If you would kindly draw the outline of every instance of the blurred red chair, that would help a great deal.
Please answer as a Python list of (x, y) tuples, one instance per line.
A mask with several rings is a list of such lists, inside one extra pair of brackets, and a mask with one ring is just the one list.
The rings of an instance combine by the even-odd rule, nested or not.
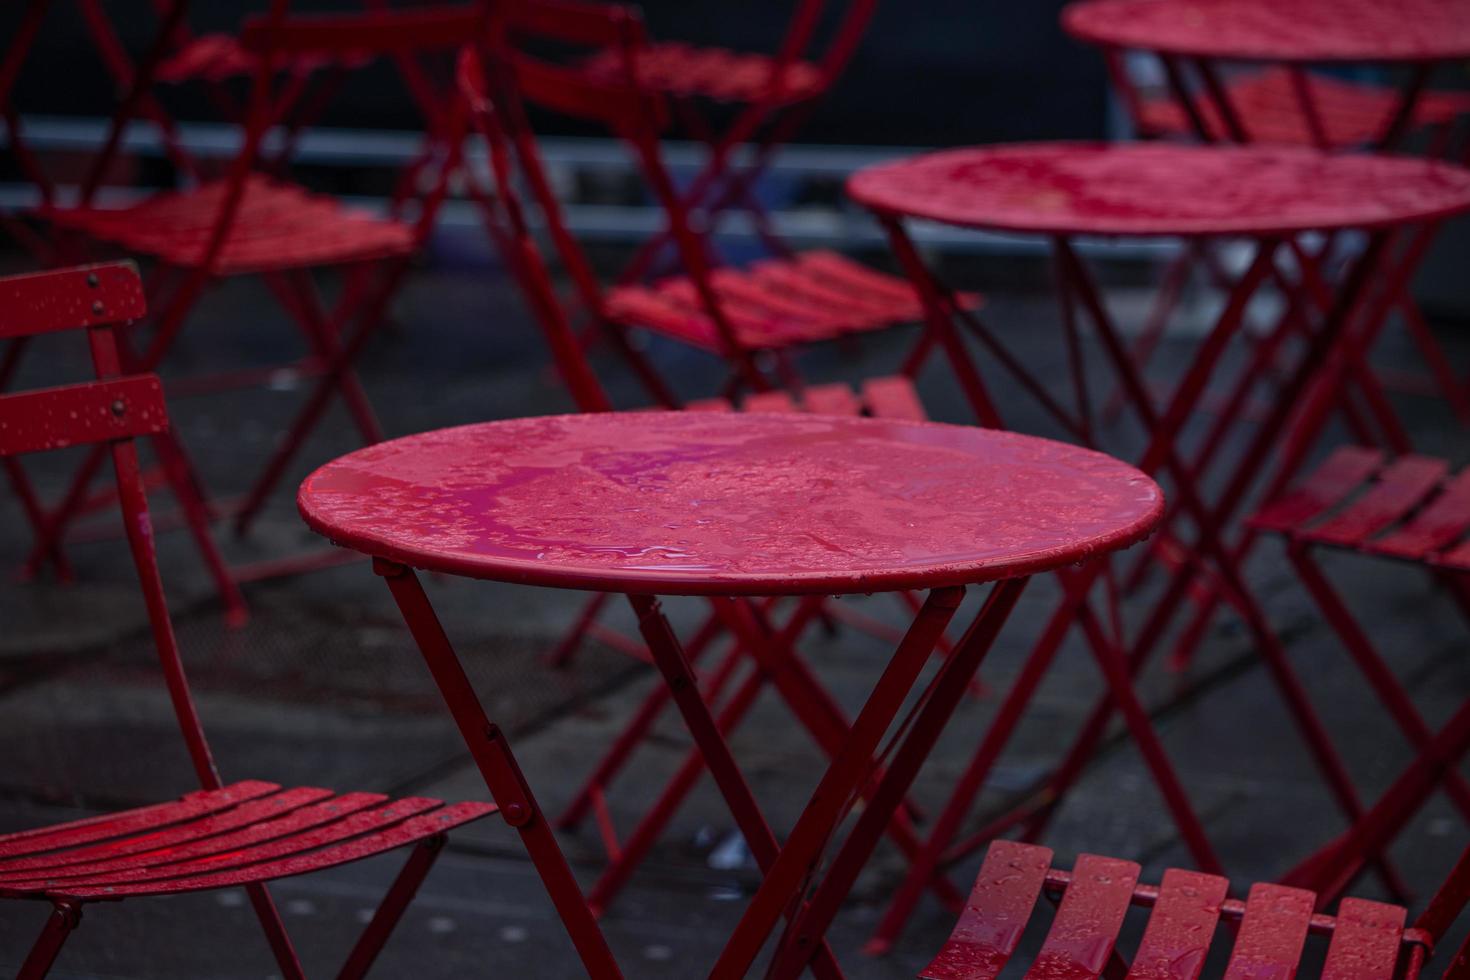
[[(844, 0), (833, 24), (826, 0), (799, 0), (774, 55), (659, 41), (641, 46), (633, 56), (632, 69), (637, 86), (666, 97), (683, 132), (708, 148), (709, 157), (680, 195), (681, 204), (701, 227), (716, 228), (721, 212), (738, 206), (748, 213), (763, 244), (775, 256), (789, 256), (793, 250), (777, 235), (754, 187), (782, 145), (791, 139), (840, 77), (861, 42), (878, 0)], [(584, 68), (602, 83), (622, 84), (628, 80), (624, 51), (611, 46), (589, 58)], [(671, 246), (671, 234), (667, 231), (648, 240), (637, 252), (619, 282), (634, 282), (658, 266), (659, 256)], [(736, 113), (721, 132), (711, 121), (716, 110), (733, 108)]]
[[(1159, 886), (1141, 884), (1138, 863), (1083, 854), (1070, 872), (1053, 868), (1051, 849), (998, 840), (992, 844), (961, 917), (939, 955), (918, 975), (923, 980), (994, 980), (1009, 963), (1034, 916), (1041, 894), (1057, 906), (1047, 937), (1029, 966), (1028, 977), (1197, 980), (1207, 962), (1220, 921), (1228, 922), (1233, 941), (1223, 976), (1232, 980), (1254, 977), (1293, 977), (1306, 964), (1309, 934), (1328, 939), (1320, 974), (1323, 980), (1415, 980), (1438, 943), (1470, 900), (1470, 849), (1463, 853), (1422, 915), (1408, 928), (1405, 908), (1354, 898), (1343, 899), (1335, 915), (1315, 914), (1319, 897), (1304, 889), (1261, 883), (1252, 886), (1245, 901), (1226, 898), (1229, 884), (1223, 877), (1176, 869), (1166, 871)], [(1127, 958), (1116, 949), (1119, 932), (1131, 905), (1149, 909), (1147, 926), (1134, 954)], [(1469, 944), (1445, 960), (1444, 980), (1461, 980), (1470, 975)]]
[[(659, 138), (668, 120), (667, 98), (639, 81), (636, 68), (647, 49), (636, 12), (618, 6), (542, 0), (517, 6), (506, 27), (504, 55), (514, 101), (499, 107), (498, 121), (515, 153), (515, 164), (550, 235), (559, 259), (571, 277), (577, 300), (590, 324), (604, 329), (658, 403), (676, 407), (679, 399), (628, 339), (628, 330), (639, 327), (724, 359), (731, 372), (725, 395), (784, 386), (799, 390), (802, 384), (791, 358), (800, 348), (926, 318), (917, 291), (906, 280), (875, 271), (831, 251), (782, 254), (740, 268), (717, 264), (706, 227), (699, 230), (665, 165)], [(526, 123), (523, 104), (602, 125), (630, 146), (650, 193), (665, 211), (682, 274), (650, 282), (603, 287), (572, 236), (543, 166), (534, 134)], [(563, 66), (527, 53), (527, 46), (541, 42), (616, 51), (624, 59), (622, 74)], [(912, 379), (937, 344), (927, 337), (902, 369)], [(989, 409), (989, 398), (977, 376), (967, 390), (975, 402)], [(965, 295), (962, 301), (975, 306), (977, 298)]]
[[(1363, 866), (1365, 859), (1388, 846), (1438, 785), (1470, 827), (1470, 785), (1456, 767), (1470, 746), (1470, 738), (1453, 736), (1456, 720), (1436, 734), (1421, 716), (1404, 687), (1375, 648), (1367, 631), (1330, 581), (1314, 553), (1321, 549), (1392, 559), (1423, 568), (1470, 619), (1470, 468), (1454, 474), (1445, 460), (1413, 455), (1389, 459), (1377, 450), (1343, 446), (1286, 493), (1265, 505), (1250, 521), (1253, 527), (1285, 537), (1288, 557), (1318, 608), (1382, 703), (1386, 713), (1422, 760), (1443, 765), (1443, 780), (1402, 779), (1385, 796), (1379, 810), (1294, 867), (1282, 880), (1335, 896)], [(1470, 721), (1469, 696), (1457, 716), (1460, 727)]]
[[(122, 337), (123, 362), (131, 370), (154, 370), (162, 361), (206, 290), (221, 279), (258, 276), (302, 333), (311, 353), (295, 363), (170, 382), (171, 395), (199, 394), (281, 378), (282, 370), (315, 381), (304, 405), (234, 515), (237, 533), (247, 529), (336, 394), (340, 393), (363, 440), (378, 441), (383, 432), (351, 365), (379, 326), (414, 257), (424, 246), (461, 159), (462, 139), (443, 107), (453, 105), (453, 56), (460, 46), (485, 28), (483, 3), (335, 15), (291, 15), (285, 0), (275, 0), (268, 15), (247, 23), (239, 43), (257, 59), (241, 149), (224, 178), (179, 191), (161, 193), (124, 209), (46, 207), (41, 215), (55, 227), (94, 244), (114, 246), (156, 261), (150, 284), (155, 308), (148, 347), (137, 351)], [(426, 148), (406, 166), (388, 214), (369, 213), (258, 170), (267, 135), (293, 111), (303, 89), (277, 70), (283, 60), (363, 59), (383, 57), (398, 63), (408, 88), (438, 82), (434, 117), (426, 121)], [(87, 487), (101, 457), (94, 452), (45, 526), (27, 567), (34, 572), (56, 550), (70, 522), (88, 506)], [(120, 122), (133, 116), (151, 90), (165, 36), (137, 69), (94, 173), (105, 173), (107, 158), (116, 152)], [(273, 562), (234, 573), (233, 578), (252, 578), (312, 567), (312, 563)], [(339, 271), (340, 293), (330, 307), (319, 293), (314, 272)], [(184, 458), (165, 477), (199, 481)], [(227, 600), (238, 607), (238, 596), (222, 583)]]
[(375, 793), (343, 793), (311, 787), (289, 789), (256, 780), (225, 784), (219, 776), (188, 686), (157, 564), (148, 506), (135, 439), (164, 437), (170, 424), (158, 378), (125, 370), (114, 328), (143, 314), (143, 289), (133, 266), (114, 263), (0, 279), (0, 339), (69, 330), (86, 330), (97, 380), (74, 385), (0, 395), (0, 456), (14, 463), (19, 455), (83, 445), (99, 446), (111, 458), (127, 536), (169, 696), (201, 789), (171, 802), (0, 836), (0, 898), (48, 902), (52, 909), (18, 976), (31, 980), (45, 976), (89, 903), (245, 886), (283, 977), (304, 977), (292, 945), (265, 885), (268, 881), (332, 867), (410, 845), (414, 848), (338, 975), (359, 978), (366, 973), (433, 864), (448, 830), (497, 811), (492, 803), (455, 803), (412, 797), (394, 801)]

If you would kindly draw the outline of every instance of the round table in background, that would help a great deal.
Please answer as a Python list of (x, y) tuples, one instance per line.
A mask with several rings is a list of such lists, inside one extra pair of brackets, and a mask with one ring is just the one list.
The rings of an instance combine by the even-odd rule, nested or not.
[[(1068, 432), (1087, 442), (1095, 439), (1077, 321), (1086, 316), (1148, 441), (1136, 464), (1150, 476), (1168, 470), (1175, 490), (1154, 556), (1165, 559), (1169, 578), (1128, 649), (1129, 670), (1141, 671), (1189, 595), (1204, 592), (1176, 644), (1175, 659), (1188, 659), (1223, 596), (1246, 621), (1336, 799), (1351, 820), (1362, 812), (1355, 791), (1240, 570), (1254, 537), (1248, 529), (1234, 535), (1234, 519), (1274, 461), (1268, 497), (1280, 491), (1348, 394), (1368, 402), (1371, 420), (1397, 448), (1408, 449), (1406, 435), (1363, 356), (1410, 280), (1437, 221), (1470, 209), (1470, 170), (1423, 159), (1363, 154), (1334, 156), (1292, 147), (1062, 143), (987, 146), (930, 153), (868, 167), (848, 179), (848, 196), (876, 214), (909, 278), (920, 288), (930, 332), (970, 330)], [(1173, 238), (1200, 252), (1221, 241), (1253, 243), (1254, 258), (1234, 280), (1216, 321), (1198, 344), (1164, 404), (1157, 404), (1077, 247), (1077, 239)], [(976, 316), (958, 309), (935, 273), (925, 265), (905, 226), (915, 219), (972, 229), (1044, 237), (1052, 243), (1063, 307), (1062, 335), (1071, 364), (1074, 411), (1056, 398), (1062, 382), (1032, 376)], [(1098, 562), (1075, 575), (1029, 663), (1049, 663), (1066, 625), (1085, 614), (1088, 592), (1103, 570)], [(1266, 285), (1282, 294), (1284, 312), (1264, 336), (1254, 338), (1238, 374), (1227, 378), (1225, 354), (1242, 334), (1247, 306)], [(1330, 275), (1305, 232), (1362, 234), (1366, 242), (1341, 275)], [(894, 938), (933, 869), (916, 862), (875, 938), (879, 946)], [(1198, 867), (1209, 867), (1216, 859), (1187, 803), (1175, 800), (1171, 809)], [(977, 752), (978, 771), (965, 774), (947, 811), (967, 806), (1000, 748), (988, 746)], [(1083, 737), (1048, 784), (1053, 798), (1066, 791), (1090, 749)], [(1262, 418), (1252, 431), (1246, 425), (1258, 387), (1276, 379)], [(1016, 684), (1000, 711), (1018, 713), (1031, 692)], [(1216, 378), (1230, 382), (1200, 423), (1207, 389)]]
[[(809, 963), (824, 976), (840, 975), (822, 936), (1032, 574), (1055, 570), (1126, 547), (1149, 534), (1161, 517), (1164, 502), (1156, 484), (1133, 467), (1096, 452), (1043, 439), (971, 427), (821, 416), (653, 412), (521, 419), (430, 432), (367, 447), (321, 467), (303, 483), (298, 500), (305, 522), (329, 539), (370, 556), (386, 580), (500, 809), (519, 831), (592, 975), (616, 976), (611, 957), (509, 747), (473, 692), (413, 570), (536, 585), (627, 593), (651, 653), (765, 877), (711, 976), (742, 977), (784, 914), (794, 915), (779, 946), (774, 975), (795, 978)], [(784, 845), (776, 844), (655, 595), (715, 596), (757, 614), (751, 597), (857, 594), (904, 589), (929, 590), (921, 608)], [(997, 583), (886, 753), (877, 751), (970, 584)], [(814, 882), (808, 876), (869, 779), (876, 782), (852, 828)], [(792, 898), (810, 885), (807, 901), (793, 909)]]
[[(1183, 123), (1200, 137), (1245, 142), (1252, 137), (1328, 148), (1367, 142), (1383, 148), (1395, 146), (1411, 124), (1443, 125), (1470, 111), (1470, 104), (1459, 92), (1425, 92), (1429, 78), (1436, 65), (1470, 58), (1470, 15), (1460, 0), (1084, 0), (1064, 8), (1061, 24), (1073, 37), (1109, 52), (1110, 70), (1142, 131)], [(1122, 50), (1148, 51), (1160, 57), (1179, 119), (1167, 119), (1137, 94), (1113, 53)], [(1397, 97), (1389, 90), (1305, 74), (1302, 65), (1375, 64), (1405, 66), (1409, 72)], [(1240, 84), (1224, 85), (1215, 65), (1219, 62), (1244, 62), (1278, 66)], [(1200, 80), (1199, 93), (1191, 92), (1182, 65), (1190, 65)]]

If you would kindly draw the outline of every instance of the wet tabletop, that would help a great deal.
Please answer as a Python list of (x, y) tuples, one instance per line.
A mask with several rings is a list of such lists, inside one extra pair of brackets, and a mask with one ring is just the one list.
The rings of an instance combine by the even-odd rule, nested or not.
[(929, 219), (970, 228), (1058, 235), (1173, 236), (1282, 235), (1311, 230), (1379, 228), (1433, 219), (1470, 209), (1470, 170), (1417, 158), (1369, 154), (1327, 155), (1296, 148), (1047, 142), (956, 149), (924, 154), (866, 168), (849, 178), (848, 195), (861, 204), (883, 214)]
[(1156, 484), (1136, 469), (1102, 454), (1043, 439), (973, 427), (808, 415), (651, 412), (529, 418), (440, 430), (377, 444), (340, 458), (311, 474), (299, 490), (298, 507), (310, 527), (346, 547), (424, 569), (482, 578), (585, 589), (666, 594), (737, 594), (854, 593), (973, 583), (1044, 571), (1131, 544), (1150, 532), (1161, 515), (1162, 495)]
[(1470, 58), (1470, 12), (1464, 0), (1084, 0), (1063, 10), (1062, 25), (1075, 37), (1090, 43), (1200, 57), (1242, 60), (1305, 62), (1426, 62)]

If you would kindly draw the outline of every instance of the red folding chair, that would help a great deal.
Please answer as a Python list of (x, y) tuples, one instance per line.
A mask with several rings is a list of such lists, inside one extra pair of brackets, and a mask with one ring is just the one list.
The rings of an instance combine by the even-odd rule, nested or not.
[[(1284, 536), (1289, 559), (1323, 615), (1381, 701), (1389, 717), (1419, 755), (1432, 756), (1437, 738), (1326, 574), (1313, 553), (1322, 548), (1393, 559), (1423, 567), (1470, 618), (1470, 468), (1454, 474), (1446, 461), (1412, 454), (1389, 460), (1378, 450), (1346, 446), (1336, 451), (1295, 487), (1262, 508), (1250, 521), (1255, 528)], [(1283, 880), (1334, 895), (1364, 863), (1363, 839), (1349, 832), (1296, 866)], [(1382, 850), (1427, 799), (1436, 784), (1421, 780), (1401, 784), (1385, 796), (1387, 812), (1373, 832), (1372, 853)], [(1470, 824), (1470, 785), (1455, 768), (1466, 747), (1460, 743), (1446, 759), (1442, 788), (1456, 809)], [(1470, 715), (1469, 697), (1461, 714)]]
[[(558, 257), (572, 279), (577, 301), (589, 324), (604, 329), (658, 403), (676, 408), (679, 399), (630, 342), (628, 331), (638, 327), (725, 359), (731, 371), (725, 395), (785, 386), (799, 391), (802, 382), (790, 358), (803, 347), (925, 319), (926, 312), (915, 289), (903, 279), (875, 271), (829, 250), (779, 255), (740, 268), (719, 264), (677, 190), (662, 158), (659, 136), (668, 120), (667, 99), (636, 81), (636, 66), (646, 47), (639, 17), (629, 8), (551, 0), (518, 6), (506, 26), (506, 73), (514, 78), (498, 117), (516, 154), (516, 165), (549, 232)], [(641, 284), (626, 283), (604, 290), (567, 228), (521, 102), (602, 125), (629, 144), (652, 195), (666, 211), (683, 274)], [(622, 76), (562, 66), (528, 53), (526, 47), (538, 42), (616, 50), (624, 60)], [(995, 417), (982, 382), (973, 372), (965, 379), (967, 394), (986, 420)], [(914, 378), (938, 342), (926, 335), (901, 371)], [(972, 307), (979, 299), (966, 294), (959, 302)]]
[[(1414, 980), (1470, 899), (1470, 849), (1463, 853), (1424, 912), (1409, 927), (1405, 908), (1356, 898), (1343, 899), (1334, 916), (1314, 913), (1318, 899), (1311, 891), (1274, 884), (1253, 884), (1245, 901), (1227, 898), (1229, 882), (1222, 877), (1179, 869), (1166, 870), (1159, 885), (1141, 884), (1138, 863), (1083, 853), (1069, 872), (1053, 868), (1051, 849), (999, 840), (991, 845), (964, 912), (938, 955), (918, 976), (924, 980), (994, 980), (1010, 962), (1044, 895), (1056, 909), (1042, 947), (1028, 965), (1027, 977), (1107, 978), (1141, 980), (1197, 980), (1206, 964), (1219, 931), (1232, 936), (1224, 978), (1293, 977), (1308, 964), (1319, 961), (1322, 980)], [(1118, 948), (1119, 932), (1131, 907), (1149, 908), (1147, 926), (1130, 958)], [(1463, 980), (1470, 972), (1469, 942), (1446, 960), (1445, 980)], [(1316, 960), (1309, 935), (1326, 939), (1325, 957)]]
[(221, 780), (192, 699), (159, 574), (136, 439), (166, 433), (169, 423), (160, 383), (155, 376), (126, 371), (114, 328), (144, 314), (144, 295), (135, 268), (114, 263), (0, 279), (0, 339), (86, 329), (97, 380), (74, 385), (0, 395), (0, 456), (14, 463), (19, 455), (83, 445), (99, 446), (111, 457), (126, 531), (170, 699), (201, 788), (171, 802), (0, 836), (0, 898), (49, 902), (51, 911), (18, 976), (27, 980), (45, 976), (88, 905), (125, 899), (245, 886), (283, 977), (302, 978), (303, 971), (265, 884), (269, 881), (332, 867), (410, 845), (414, 849), (345, 962), (341, 977), (364, 976), (439, 854), (447, 831), (498, 810), (494, 803), (453, 803), (415, 797), (392, 801), (377, 793), (342, 793), (311, 787), (285, 789), (274, 783), (252, 780), (227, 784)]
[[(233, 508), (208, 506), (209, 517), (232, 511), (237, 533), (247, 529), (339, 392), (358, 431), (368, 443), (382, 438), (381, 428), (351, 365), (382, 322), (388, 305), (430, 232), (462, 153), (462, 141), (443, 105), (453, 105), (452, 54), (483, 27), (483, 5), (442, 6), (338, 15), (290, 15), (285, 0), (275, 0), (268, 15), (247, 24), (240, 43), (257, 58), (241, 151), (226, 177), (185, 190), (163, 193), (124, 209), (48, 207), (42, 215), (55, 226), (91, 242), (110, 245), (153, 259), (151, 337), (140, 351), (122, 337), (124, 362), (130, 370), (152, 370), (160, 364), (207, 288), (223, 278), (259, 276), (310, 345), (310, 355), (291, 364), (171, 382), (171, 394), (214, 393), (224, 387), (257, 384), (288, 371), (314, 381), (314, 388), (244, 500)], [(370, 56), (394, 60), (410, 88), (438, 83), (434, 117), (427, 121), (427, 148), (405, 170), (397, 197), (387, 215), (371, 214), (257, 170), (266, 136), (295, 108), (302, 88), (276, 70), (282, 60), (366, 58)], [(101, 455), (94, 453), (38, 532), (39, 540), (27, 564), (32, 572), (60, 553), (62, 538), (76, 516), (98, 502), (86, 492)], [(241, 609), (237, 581), (312, 567), (312, 563), (273, 562), (248, 570), (215, 569), (221, 593), (237, 615)], [(130, 118), (152, 86), (165, 36), (138, 67), (116, 118)], [(179, 491), (187, 481), (201, 486), (181, 450), (163, 477)], [(319, 292), (313, 273), (330, 270), (342, 274), (338, 298), (329, 306)], [(114, 154), (119, 124), (101, 158)], [(443, 62), (437, 77), (431, 72), (435, 58)]]
[[(843, 72), (864, 35), (877, 0), (845, 0), (834, 25), (822, 32), (823, 21), (831, 18), (825, 0), (799, 0), (774, 56), (673, 42), (650, 42), (635, 54), (632, 67), (637, 86), (667, 98), (681, 131), (707, 147), (708, 158), (681, 194), (681, 203), (700, 227), (715, 229), (724, 210), (739, 207), (749, 215), (759, 238), (774, 256), (789, 256), (793, 250), (779, 237), (753, 188), (781, 147), (793, 137)], [(643, 244), (619, 280), (633, 283), (658, 266), (660, 256), (667, 258), (672, 236), (666, 231)], [(627, 80), (624, 51), (610, 47), (587, 60), (586, 71), (603, 81), (619, 85)], [(735, 113), (722, 132), (716, 129), (710, 115), (734, 107)]]

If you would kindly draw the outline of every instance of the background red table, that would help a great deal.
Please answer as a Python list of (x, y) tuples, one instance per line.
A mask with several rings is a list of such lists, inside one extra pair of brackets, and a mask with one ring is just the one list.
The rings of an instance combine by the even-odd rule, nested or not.
[[(1154, 52), (1160, 59), (1178, 110), (1201, 138), (1245, 141), (1252, 137), (1324, 147), (1370, 143), (1393, 147), (1412, 123), (1443, 124), (1468, 111), (1456, 94), (1424, 92), (1436, 64), (1470, 57), (1470, 18), (1457, 0), (1407, 0), (1392, 4), (1358, 0), (1089, 0), (1068, 6), (1061, 19), (1070, 35), (1110, 52), (1110, 69), (1136, 121), (1147, 131), (1162, 118), (1139, 97), (1113, 53), (1127, 49)], [(1396, 102), (1389, 92), (1306, 76), (1302, 64), (1355, 64), (1405, 65), (1409, 70)], [(1217, 73), (1216, 62), (1278, 63), (1286, 68), (1228, 88)], [(1198, 99), (1185, 80), (1184, 65), (1192, 67), (1202, 87)]]
[[(1157, 484), (1133, 468), (1096, 452), (1026, 436), (970, 428), (866, 419), (754, 414), (634, 413), (524, 419), (431, 432), (362, 449), (321, 468), (302, 485), (301, 514), (316, 531), (376, 558), (503, 813), (518, 828), (594, 976), (616, 971), (529, 789), (475, 696), (411, 568), (486, 579), (629, 593), (651, 651), (766, 877), (711, 976), (742, 977), (784, 913), (792, 920), (776, 953), (776, 975), (796, 976), (809, 962), (818, 976), (841, 976), (821, 937), (1030, 576), (1127, 546), (1151, 532), (1164, 507)], [(739, 597), (873, 592), (907, 588), (932, 590), (784, 846), (778, 847), (652, 594), (722, 595), (749, 625), (758, 614)], [(971, 627), (893, 738), (896, 749), (881, 775), (872, 760), (969, 584), (998, 581)], [(813, 891), (805, 890), (860, 786), (876, 776), (878, 785)]]
[[(1239, 569), (1253, 536), (1226, 542), (1225, 532), (1275, 455), (1280, 457), (1272, 483), (1278, 490), (1321, 432), (1347, 384), (1368, 394), (1378, 422), (1392, 430), (1396, 420), (1361, 358), (1423, 251), (1410, 246), (1395, 257), (1391, 246), (1396, 235), (1470, 207), (1470, 171), (1425, 160), (1370, 155), (1328, 156), (1301, 149), (1124, 144), (1042, 143), (942, 151), (868, 168), (849, 179), (848, 194), (877, 214), (909, 276), (922, 290), (931, 317), (954, 317), (980, 334), (978, 326), (946, 300), (947, 289), (923, 263), (903, 224), (908, 219), (926, 219), (974, 229), (1048, 236), (1058, 262), (1079, 418), (1045, 401), (1066, 427), (1090, 438), (1088, 397), (1074, 323), (1081, 309), (1091, 321), (1149, 442), (1137, 465), (1150, 475), (1168, 467), (1177, 487), (1169, 526), (1179, 544), (1171, 579), (1127, 652), (1130, 672), (1141, 670), (1199, 577), (1212, 587), (1182, 635), (1176, 656), (1187, 652), (1205, 632), (1218, 597), (1227, 596), (1248, 624), (1338, 803), (1351, 820), (1363, 812), (1356, 791)], [(1156, 405), (1073, 242), (1080, 237), (1176, 237), (1190, 243), (1244, 238), (1254, 243), (1255, 254), (1165, 406)], [(1251, 353), (1198, 446), (1186, 456), (1181, 439), (1232, 340), (1241, 332), (1250, 299), (1269, 283), (1287, 299), (1281, 319)], [(1104, 569), (1097, 562), (1077, 574), (1001, 711), (1017, 718), (1055, 656), (1069, 623), (1087, 610), (1089, 588)], [(1241, 433), (1245, 404), (1272, 365), (1282, 366), (1285, 380), (1270, 394), (1270, 408), (1207, 498), (1202, 480), (1230, 437)], [(1304, 231), (1366, 231), (1366, 247), (1332, 285), (1299, 237)], [(1103, 702), (1054, 777), (1052, 798), (1060, 798), (1105, 730), (1109, 707)], [(1001, 752), (1005, 731), (998, 725), (981, 745), (950, 806), (962, 811)], [(932, 870), (917, 864), (877, 937), (880, 946), (896, 933)], [(1218, 864), (1186, 800), (1174, 800), (1174, 816), (1200, 868)], [(1024, 819), (1030, 834), (1038, 834), (1053, 808), (1012, 816), (1005, 827)], [(1289, 339), (1303, 348), (1295, 361), (1282, 356)], [(1183, 531), (1183, 516), (1197, 526), (1193, 539)]]

